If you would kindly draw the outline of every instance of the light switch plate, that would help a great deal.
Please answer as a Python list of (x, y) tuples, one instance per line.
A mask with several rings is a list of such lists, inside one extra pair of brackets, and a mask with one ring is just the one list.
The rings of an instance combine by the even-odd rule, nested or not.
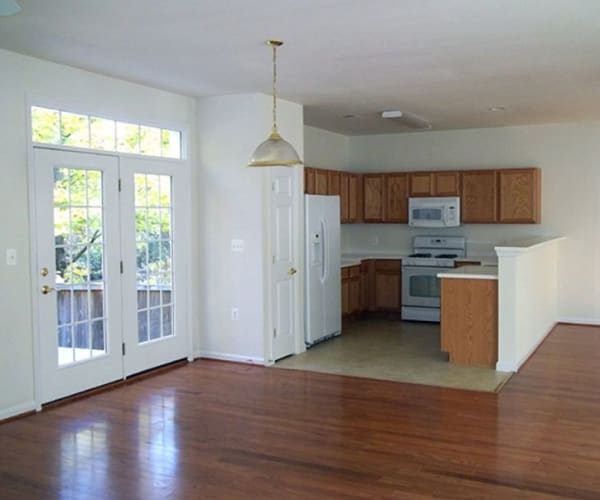
[(236, 252), (243, 253), (244, 251), (244, 240), (238, 239), (232, 239), (231, 242), (231, 250), (232, 252)]
[(17, 258), (16, 249), (7, 249), (6, 252), (6, 264), (8, 265), (15, 266), (16, 264)]

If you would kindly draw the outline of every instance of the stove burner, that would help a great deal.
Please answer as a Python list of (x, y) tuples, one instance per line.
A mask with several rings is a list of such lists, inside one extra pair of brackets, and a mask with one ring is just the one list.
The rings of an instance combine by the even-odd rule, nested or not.
[(439, 254), (441, 255), (437, 255), (436, 258), (452, 259), (457, 258), (457, 254)]
[(422, 258), (431, 258), (433, 254), (429, 253), (415, 253), (410, 255), (407, 257)]

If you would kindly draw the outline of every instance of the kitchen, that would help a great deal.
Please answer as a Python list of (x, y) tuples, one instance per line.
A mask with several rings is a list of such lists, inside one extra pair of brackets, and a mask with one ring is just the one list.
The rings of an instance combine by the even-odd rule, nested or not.
[[(483, 68), (479, 76), (448, 59), (448, 52), (438, 59), (444, 69), (453, 69), (469, 78), (439, 78), (420, 95), (422, 108), (414, 109), (415, 96), (409, 91), (420, 89), (426, 79), (395, 84), (388, 95), (359, 76), (367, 74), (356, 61), (356, 78), (335, 71), (336, 79), (323, 69), (337, 67), (338, 55), (331, 54), (337, 65), (323, 64), (310, 80), (320, 92), (326, 82), (352, 95), (357, 113), (397, 106), (427, 114), (436, 110), (442, 115), (432, 130), (413, 133), (395, 133), (392, 125), (380, 131), (355, 126), (353, 130), (329, 127), (315, 118), (315, 106), (301, 107), (288, 89), (294, 81), (307, 81), (294, 74), (282, 75), (278, 118), (283, 136), (297, 147), (305, 164), (356, 173), (431, 171), (537, 166), (542, 169), (543, 214), (541, 224), (466, 224), (460, 229), (467, 242), (467, 255), (494, 255), (494, 244), (524, 237), (560, 234), (569, 238), (560, 253), (558, 320), (584, 324), (600, 324), (600, 233), (598, 229), (599, 144), (598, 100), (586, 99), (583, 87), (593, 84), (582, 74), (592, 66), (583, 57), (586, 38), (571, 36), (585, 31), (573, 22), (573, 33), (565, 29), (568, 15), (553, 23), (554, 35), (540, 34), (542, 13), (532, 8), (531, 17), (515, 16), (510, 23), (498, 23), (495, 16), (485, 33), (478, 26), (472, 43), (460, 43), (461, 48), (482, 48), (480, 56), (460, 59), (472, 62), (471, 69)], [(128, 117), (141, 115), (150, 123), (188, 123), (195, 162), (190, 185), (193, 194), (190, 275), (196, 278), (191, 319), (194, 356), (267, 364), (272, 361), (265, 339), (273, 335), (269, 316), (265, 234), (269, 225), (265, 217), (266, 173), (246, 168), (249, 155), (262, 140), (271, 116), (271, 100), (267, 95), (226, 93), (194, 99), (137, 88), (122, 82), (4, 51), (0, 54), (7, 76), (4, 98), (7, 119), (3, 136), (6, 176), (15, 180), (4, 193), (9, 212), (6, 245), (26, 254), (29, 247), (25, 138), (23, 95), (48, 95), (97, 110), (116, 111), (120, 106)], [(548, 73), (536, 73), (535, 57), (526, 57), (528, 84), (524, 86), (522, 66), (503, 67), (494, 82), (511, 83), (514, 94), (484, 93), (490, 74), (485, 71), (487, 41), (499, 41), (495, 55), (507, 55), (502, 40), (525, 40), (514, 33), (567, 49), (561, 36), (582, 44), (564, 58), (578, 57), (578, 67), (556, 65), (555, 78), (569, 76), (577, 85), (578, 92), (548, 82)], [(29, 288), (21, 284), (19, 290), (7, 297), (6, 310), (16, 315), (15, 330), (4, 334), (7, 360), (20, 360), (16, 368), (4, 362), (3, 378), (25, 380), (26, 390), (7, 388), (3, 395), (3, 408), (31, 401), (32, 332)], [(410, 228), (405, 224), (345, 224), (341, 229), (342, 247), (347, 253), (369, 255), (410, 254), (413, 237), (428, 231)], [(395, 38), (408, 32), (391, 27), (384, 38), (399, 51), (387, 51), (401, 76), (418, 75), (402, 70), (402, 47), (412, 47)], [(280, 68), (307, 74), (304, 65), (293, 63), (307, 44), (288, 39)], [(30, 274), (29, 259), (19, 259), (16, 267), (6, 267), (5, 280)], [(264, 71), (269, 72), (262, 41), (271, 33), (259, 33), (254, 42), (256, 61), (266, 59)], [(362, 102), (357, 97), (368, 88), (386, 102)], [(231, 239), (246, 241), (245, 253), (230, 252)], [(473, 117), (450, 127), (449, 119), (454, 112)], [(356, 38), (349, 35), (348, 55), (356, 53)], [(268, 84), (259, 89), (249, 86), (247, 92), (269, 92)], [(538, 54), (564, 54), (544, 46)], [(381, 73), (383, 82), (393, 83), (387, 70)], [(232, 320), (231, 308), (239, 310), (239, 320)], [(488, 111), (494, 105), (506, 105), (506, 110)], [(330, 47), (324, 40), (314, 42), (319, 48)], [(360, 118), (343, 118), (347, 123), (361, 122)], [(436, 43), (423, 51), (435, 54)], [(594, 46), (589, 44), (587, 53), (594, 55)], [(379, 33), (383, 18), (376, 19)], [(511, 56), (522, 54), (521, 46)], [(148, 108), (147, 102), (160, 103)]]
[[(420, 306), (437, 299), (413, 298), (416, 308), (409, 308), (411, 276), (421, 283), (414, 288), (439, 296), (439, 279), (431, 277), (446, 269), (431, 266), (457, 267), (472, 264), (494, 267), (499, 261), (494, 248), (499, 243), (538, 234), (541, 214), (541, 169), (530, 167), (499, 168), (496, 163), (493, 168), (473, 168), (417, 170), (413, 167), (404, 171), (376, 171), (363, 169), (350, 172), (341, 169), (305, 168), (305, 191), (332, 195), (341, 194), (342, 242), (342, 309), (346, 320), (343, 328), (355, 328), (348, 320), (376, 316), (394, 319), (439, 321), (439, 310)], [(462, 210), (460, 227), (419, 227), (409, 224), (409, 197), (428, 204), (441, 195), (447, 197), (439, 201), (458, 203)], [(497, 267), (477, 268), (465, 267), (471, 274), (462, 277), (480, 279), (485, 276), (497, 281)], [(408, 257), (415, 252), (421, 254), (428, 250), (437, 256), (453, 253), (444, 259), (420, 256)], [(493, 364), (489, 360), (482, 364), (496, 368), (498, 340), (494, 342), (496, 351), (486, 356), (494, 356)], [(495, 239), (481, 239), (480, 233), (492, 234)], [(332, 133), (317, 131), (331, 138)], [(468, 364), (482, 365), (481, 360)], [(474, 233), (476, 238), (462, 237)], [(463, 194), (460, 200), (451, 197)], [(499, 367), (508, 367), (500, 360)], [(509, 371), (516, 371), (517, 362)], [(490, 332), (497, 334), (497, 327)], [(438, 329), (438, 349), (440, 345)]]

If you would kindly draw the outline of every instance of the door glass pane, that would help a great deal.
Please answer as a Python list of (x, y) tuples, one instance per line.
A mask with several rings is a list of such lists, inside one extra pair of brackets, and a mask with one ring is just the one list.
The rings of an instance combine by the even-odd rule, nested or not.
[(60, 366), (106, 354), (105, 310), (103, 259), (104, 251), (102, 235), (103, 225), (103, 216), (101, 188), (102, 184), (102, 172), (75, 168), (55, 167), (54, 172), (54, 228), (57, 304), (58, 361)]
[(135, 209), (136, 231), (136, 271), (138, 307), (138, 339), (140, 343), (174, 335), (173, 318), (173, 302), (174, 304), (172, 265), (172, 208), (171, 204), (172, 178), (165, 175), (135, 174)]
[(409, 277), (409, 293), (411, 297), (430, 298), (440, 298), (440, 290), (439, 279), (434, 275), (415, 275)]

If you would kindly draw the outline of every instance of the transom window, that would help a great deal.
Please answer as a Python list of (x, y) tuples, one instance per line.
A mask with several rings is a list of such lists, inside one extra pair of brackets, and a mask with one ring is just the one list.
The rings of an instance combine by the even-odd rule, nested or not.
[(56, 109), (32, 106), (31, 111), (32, 133), (32, 140), (37, 143), (54, 144), (99, 150), (181, 159), (181, 132), (172, 130), (119, 121), (88, 115), (74, 113)]

